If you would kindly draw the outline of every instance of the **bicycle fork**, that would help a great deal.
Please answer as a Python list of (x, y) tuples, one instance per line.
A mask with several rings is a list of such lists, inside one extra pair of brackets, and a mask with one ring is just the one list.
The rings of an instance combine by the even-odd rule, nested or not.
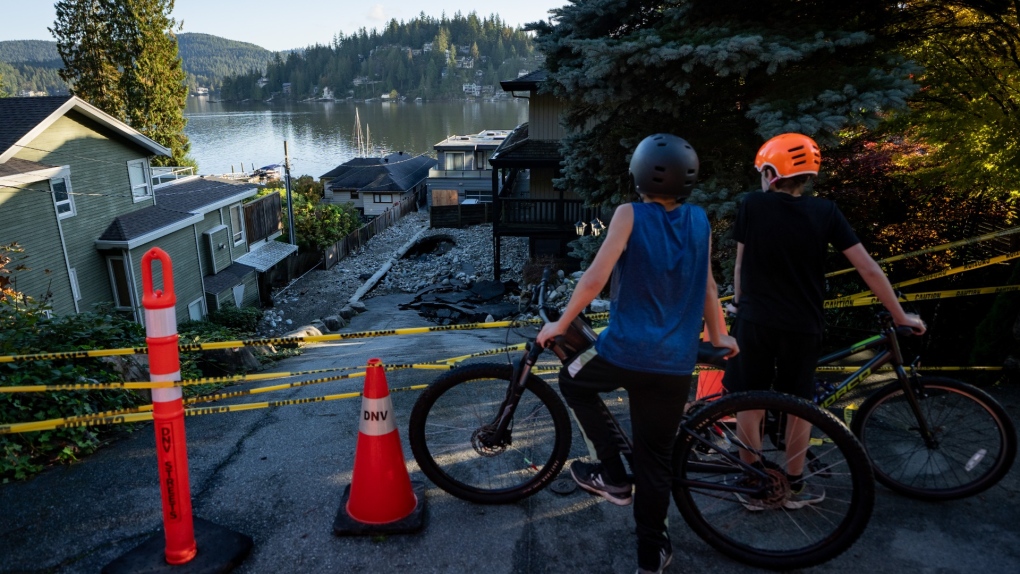
[(511, 430), (514, 414), (527, 385), (527, 381), (538, 358), (543, 351), (542, 347), (534, 343), (528, 343), (527, 351), (520, 361), (515, 365), (512, 378), (508, 386), (506, 395), (499, 408), (497, 416), (490, 426), (492, 430), (488, 435), (479, 439), (488, 447), (497, 447), (509, 445), (511, 441)]

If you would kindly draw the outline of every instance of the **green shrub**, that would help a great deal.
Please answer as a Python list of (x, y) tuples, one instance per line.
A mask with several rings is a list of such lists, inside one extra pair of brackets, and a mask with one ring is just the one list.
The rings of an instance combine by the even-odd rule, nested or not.
[(255, 332), (259, 322), (263, 316), (263, 312), (259, 309), (252, 307), (245, 307), (241, 308), (233, 307), (227, 307), (210, 313), (209, 317), (209, 321), (215, 324), (226, 328), (233, 331), (239, 335), (249, 335)]

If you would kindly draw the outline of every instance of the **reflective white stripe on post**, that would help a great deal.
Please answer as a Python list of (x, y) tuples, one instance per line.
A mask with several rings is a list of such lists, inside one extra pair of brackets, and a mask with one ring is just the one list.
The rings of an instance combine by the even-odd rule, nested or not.
[(359, 425), (359, 433), (369, 436), (381, 436), (397, 430), (392, 411), (392, 399), (388, 396), (378, 399), (363, 398), (362, 403), (362, 416)]
[[(178, 386), (167, 388), (157, 388), (151, 389), (152, 403), (161, 402), (169, 402), (183, 398), (183, 388)], [(180, 381), (180, 371), (166, 375), (151, 375), (150, 379), (155, 382), (176, 381)]]
[(177, 334), (176, 311), (174, 307), (159, 309), (145, 309), (144, 314), (146, 330), (146, 336), (155, 338), (168, 336)]

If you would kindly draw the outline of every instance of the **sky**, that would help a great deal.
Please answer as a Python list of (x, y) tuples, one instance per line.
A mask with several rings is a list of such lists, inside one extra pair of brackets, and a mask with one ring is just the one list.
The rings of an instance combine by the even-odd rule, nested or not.
[[(350, 35), (363, 27), (368, 30), (375, 28), (382, 29), (390, 19), (407, 22), (422, 13), (438, 19), (444, 12), (449, 19), (459, 10), (465, 16), (474, 10), (482, 19), (495, 13), (508, 25), (517, 26), (529, 22), (549, 19), (548, 10), (566, 5), (570, 0), (514, 0), (498, 3), (485, 3), (469, 0), (442, 0), (438, 2), (413, 2), (405, 0), (176, 0), (172, 14), (183, 26), (182, 32), (207, 33), (234, 40), (248, 42), (276, 51), (330, 43), (336, 34)], [(4, 6), (4, 25), (0, 27), (0, 40), (55, 40), (48, 31), (55, 19), (54, 1), (49, 0), (0, 0), (0, 6)]]

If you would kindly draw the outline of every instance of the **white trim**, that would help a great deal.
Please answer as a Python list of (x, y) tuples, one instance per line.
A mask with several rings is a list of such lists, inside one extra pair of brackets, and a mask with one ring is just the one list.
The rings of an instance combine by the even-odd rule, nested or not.
[[(189, 319), (195, 321), (202, 320), (206, 315), (204, 303), (204, 297), (200, 297), (187, 305), (189, 315)], [(198, 303), (198, 311), (199, 317), (195, 318), (192, 314), (192, 306), (196, 305)]]
[(155, 155), (171, 157), (172, 153), (170, 149), (159, 144), (119, 120), (96, 107), (75, 96), (71, 96), (65, 103), (55, 110), (46, 118), (7, 149), (0, 152), (0, 163), (3, 163), (15, 155), (59, 119), (63, 117), (72, 109), (109, 128)]
[[(130, 311), (134, 312), (135, 309), (130, 267), (129, 254), (122, 253), (117, 255), (111, 255), (105, 257), (113, 297), (114, 309), (120, 311)], [(124, 271), (124, 275), (127, 291), (126, 295), (129, 301), (127, 307), (121, 305), (121, 299), (113, 266), (115, 260), (119, 260)]]
[[(64, 219), (77, 216), (76, 206), (74, 200), (69, 176), (53, 177), (49, 181), (50, 192), (56, 214), (58, 219)], [(53, 181), (63, 181), (64, 186), (67, 199), (59, 202), (56, 197), (56, 191), (53, 186)], [(65, 212), (61, 212), (60, 207), (65, 204), (69, 206), (70, 210)]]
[[(246, 239), (246, 231), (244, 223), (244, 216), (242, 204), (236, 204), (228, 207), (228, 217), (230, 220), (230, 232), (234, 247), (244, 244)], [(236, 208), (238, 216), (239, 231), (233, 229), (233, 213)]]
[[(153, 187), (151, 183), (151, 174), (147, 159), (142, 159), (128, 160), (126, 163), (128, 174), (128, 178), (131, 196), (134, 203), (151, 200), (154, 198), (154, 194)], [(136, 183), (132, 177), (132, 167), (136, 165), (141, 165), (141, 183)], [(136, 189), (140, 189), (144, 187), (145, 192), (142, 196), (135, 193)]]
[(76, 272), (76, 268), (71, 267), (73, 268), (69, 268), (69, 274), (73, 299), (76, 302), (81, 299), (81, 295)]
[(202, 214), (195, 214), (188, 218), (167, 226), (161, 228), (139, 237), (127, 241), (119, 240), (115, 241), (109, 240), (96, 240), (95, 245), (97, 249), (133, 249), (150, 242), (185, 228), (190, 225), (194, 225), (202, 221), (204, 218)]
[[(65, 264), (65, 268), (70, 276), (72, 267), (71, 266), (62, 227), (61, 218), (57, 217), (56, 219), (61, 248)], [(78, 302), (72, 294), (72, 301), (75, 311), (75, 315), (81, 312)]]
[(0, 176), (0, 185), (5, 186), (17, 187), (55, 178), (69, 176), (70, 172), (70, 166), (65, 165), (60, 167), (53, 167), (4, 176)]

